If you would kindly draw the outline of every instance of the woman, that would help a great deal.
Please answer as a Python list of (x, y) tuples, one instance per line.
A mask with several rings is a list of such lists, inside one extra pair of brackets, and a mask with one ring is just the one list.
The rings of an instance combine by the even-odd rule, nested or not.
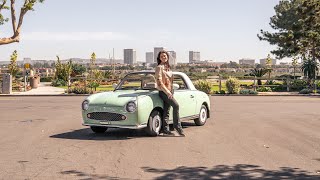
[(183, 130), (181, 124), (179, 116), (179, 105), (173, 96), (173, 86), (172, 88), (173, 77), (172, 73), (170, 70), (169, 60), (169, 56), (167, 52), (165, 51), (160, 51), (157, 57), (157, 65), (155, 73), (157, 83), (157, 87), (159, 91), (159, 95), (162, 100), (163, 100), (164, 104), (164, 109), (162, 121), (162, 132), (165, 134), (169, 135), (173, 135), (174, 134), (170, 132), (168, 123), (170, 107), (172, 106), (173, 108), (173, 124), (174, 128), (178, 133), (179, 135), (184, 136)]

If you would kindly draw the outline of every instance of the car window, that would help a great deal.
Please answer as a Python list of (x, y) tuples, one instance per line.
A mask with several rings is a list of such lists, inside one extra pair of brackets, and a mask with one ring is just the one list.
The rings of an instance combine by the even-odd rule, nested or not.
[(140, 74), (129, 74), (120, 82), (120, 86), (116, 89), (126, 89), (126, 90), (130, 89), (134, 90), (145, 89), (154, 89), (156, 88), (156, 84), (154, 74), (142, 73)]
[(188, 89), (188, 88), (184, 81), (182, 77), (178, 75), (174, 75), (173, 84), (178, 84), (179, 86), (179, 90)]

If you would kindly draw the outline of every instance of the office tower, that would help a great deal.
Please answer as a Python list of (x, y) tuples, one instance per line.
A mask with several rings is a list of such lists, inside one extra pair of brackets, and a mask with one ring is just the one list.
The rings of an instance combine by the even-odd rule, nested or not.
[(154, 53), (152, 52), (146, 52), (146, 63), (154, 63)]
[(170, 66), (171, 65), (177, 65), (176, 54), (176, 52), (174, 51), (168, 51), (169, 57)]
[(254, 66), (255, 64), (255, 60), (253, 59), (240, 59), (239, 62), (240, 65), (249, 65)]
[(124, 64), (128, 64), (132, 65), (136, 63), (136, 51), (132, 49), (124, 49)]
[(200, 52), (193, 51), (189, 51), (189, 63), (194, 63), (198, 61), (200, 61)]

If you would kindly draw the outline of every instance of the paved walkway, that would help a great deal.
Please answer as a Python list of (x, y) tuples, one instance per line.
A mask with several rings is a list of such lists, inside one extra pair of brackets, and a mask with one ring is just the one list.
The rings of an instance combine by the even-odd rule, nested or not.
[(13, 92), (12, 95), (55, 95), (64, 94), (65, 92), (66, 91), (62, 88), (54, 87), (50, 85), (52, 83), (48, 82), (41, 82), (38, 87), (39, 88), (28, 90), (30, 91), (22, 92)]

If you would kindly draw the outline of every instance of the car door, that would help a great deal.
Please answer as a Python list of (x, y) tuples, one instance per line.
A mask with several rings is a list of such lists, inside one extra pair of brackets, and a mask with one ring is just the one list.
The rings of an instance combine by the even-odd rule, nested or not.
[(180, 109), (179, 110), (180, 116), (181, 118), (190, 116), (195, 115), (196, 111), (196, 103), (195, 92), (189, 89), (183, 78), (179, 75), (174, 75), (173, 85), (179, 85), (179, 88), (174, 90), (174, 97), (177, 101), (179, 104)]

